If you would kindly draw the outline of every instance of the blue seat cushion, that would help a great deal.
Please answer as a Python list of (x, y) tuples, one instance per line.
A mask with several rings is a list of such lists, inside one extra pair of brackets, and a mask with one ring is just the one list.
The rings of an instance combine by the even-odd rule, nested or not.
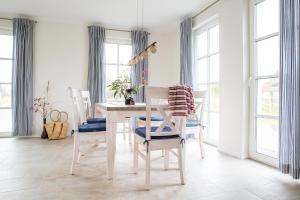
[[(151, 117), (151, 121), (163, 121), (165, 120), (161, 117)], [(146, 121), (146, 117), (144, 116), (142, 116), (138, 118), (141, 119), (139, 120)]]
[[(136, 128), (135, 131), (136, 134), (144, 138), (146, 138), (146, 127), (138, 127), (140, 128)], [(179, 135), (169, 135), (165, 136), (151, 136), (151, 139), (168, 139), (179, 138)], [(161, 131), (164, 132), (171, 132), (171, 128), (170, 127), (166, 127)], [(151, 127), (151, 132), (155, 132), (158, 128), (159, 127)]]
[(186, 122), (186, 127), (196, 127), (201, 125), (199, 121), (198, 120), (194, 120), (188, 119)]
[(78, 131), (81, 132), (93, 132), (106, 131), (106, 123), (95, 123), (91, 124), (86, 124), (80, 125)]
[(96, 123), (106, 123), (106, 118), (89, 118), (91, 119), (87, 119), (87, 123), (89, 124)]

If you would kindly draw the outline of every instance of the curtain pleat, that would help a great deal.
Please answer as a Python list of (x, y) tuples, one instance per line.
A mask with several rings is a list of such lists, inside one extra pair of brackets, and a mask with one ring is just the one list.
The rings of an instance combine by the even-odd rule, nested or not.
[(193, 79), (192, 60), (192, 18), (189, 18), (180, 23), (180, 34), (181, 32), (180, 41), (180, 82), (181, 84), (185, 84), (191, 86), (193, 86)]
[(13, 53), (13, 64), (12, 87), (12, 112), (13, 136), (28, 136), (32, 135), (32, 121), (33, 87), (33, 33), (34, 21), (28, 19), (18, 18), (14, 18), (13, 21), (13, 34), (14, 38)]
[(280, 94), (280, 114), (279, 121), (280, 139), (279, 162), (279, 166), (282, 172), (290, 175), (295, 179), (300, 179), (300, 50), (300, 8), (300, 0), (281, 0), (280, 11), (281, 11), (280, 20)]
[[(148, 82), (148, 60), (147, 58), (132, 67), (132, 69), (131, 80), (133, 85), (143, 85), (143, 84)], [(148, 35), (149, 33), (145, 31), (131, 31), (132, 54), (133, 57), (145, 49), (148, 45)], [(144, 87), (142, 87), (139, 92), (134, 98), (136, 102), (145, 102), (145, 94)]]
[(89, 50), (88, 73), (88, 79), (87, 84), (90, 95), (92, 107), (93, 115), (94, 117), (95, 107), (95, 103), (100, 102), (105, 102), (106, 81), (105, 68), (104, 64), (105, 54), (105, 28), (97, 26), (90, 26), (88, 27), (89, 37)]

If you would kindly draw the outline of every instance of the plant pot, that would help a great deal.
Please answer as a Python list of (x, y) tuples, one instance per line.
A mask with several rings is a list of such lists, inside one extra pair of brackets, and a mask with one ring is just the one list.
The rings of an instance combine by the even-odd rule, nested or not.
[(43, 118), (43, 131), (41, 135), (42, 140), (43, 139), (47, 139), (48, 138), (48, 134), (47, 134), (45, 126), (46, 122), (46, 118)]
[(135, 103), (133, 99), (134, 98), (127, 98), (129, 99), (125, 99), (125, 105), (135, 105)]

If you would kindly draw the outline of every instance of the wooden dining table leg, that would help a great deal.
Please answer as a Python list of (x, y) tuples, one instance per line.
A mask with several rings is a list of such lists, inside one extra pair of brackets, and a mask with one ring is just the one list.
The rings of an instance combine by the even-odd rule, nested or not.
[(111, 117), (109, 112), (107, 112), (106, 119), (106, 129), (107, 147), (107, 173), (108, 179), (112, 179), (113, 177), (113, 143), (113, 132), (112, 128)]

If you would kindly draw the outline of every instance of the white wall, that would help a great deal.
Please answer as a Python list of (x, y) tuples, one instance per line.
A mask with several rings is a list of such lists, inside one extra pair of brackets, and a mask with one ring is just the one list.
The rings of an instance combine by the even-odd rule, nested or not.
[(210, 18), (217, 16), (219, 20), (220, 30), (220, 127), (219, 144), (218, 149), (223, 152), (240, 158), (244, 158), (248, 157), (248, 109), (248, 92), (247, 79), (249, 70), (248, 63), (248, 21), (247, 17), (248, 7), (248, 0), (221, 0), (220, 2), (203, 13), (194, 20), (194, 26), (204, 23)]
[(149, 57), (149, 85), (158, 86), (168, 86), (178, 84), (180, 79), (179, 72), (180, 74), (180, 42), (179, 38), (180, 38), (179, 24), (177, 23), (174, 25), (170, 25), (162, 27), (157, 27), (150, 30), (151, 34), (149, 40), (149, 44), (156, 41), (158, 49), (156, 54), (151, 54)]
[[(36, 24), (35, 33), (34, 64), (34, 78), (33, 82), (34, 86), (34, 97), (45, 95), (45, 88), (49, 79), (50, 83), (50, 101), (54, 103), (53, 107), (71, 113), (71, 107), (69, 95), (66, 89), (70, 86), (77, 88), (86, 88), (86, 83), (88, 60), (88, 40), (87, 27), (82, 24), (70, 24), (45, 21), (40, 21)], [(33, 129), (33, 136), (40, 136), (42, 128), (42, 119), (38, 114), (34, 114)]]

